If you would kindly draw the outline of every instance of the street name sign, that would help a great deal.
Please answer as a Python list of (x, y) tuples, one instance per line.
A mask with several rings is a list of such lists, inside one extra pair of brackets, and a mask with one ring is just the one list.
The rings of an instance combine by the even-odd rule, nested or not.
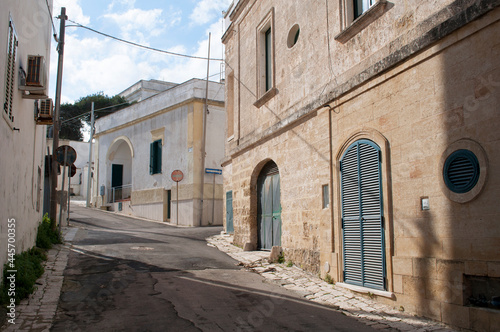
[(205, 173), (210, 174), (217, 174), (221, 175), (222, 173), (222, 169), (218, 169), (206, 168), (205, 171)]

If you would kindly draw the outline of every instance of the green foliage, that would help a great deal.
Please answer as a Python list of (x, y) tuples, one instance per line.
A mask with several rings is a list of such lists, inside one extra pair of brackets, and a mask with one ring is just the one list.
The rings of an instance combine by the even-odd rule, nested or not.
[(293, 262), (292, 261), (288, 261), (286, 265), (288, 267), (292, 267), (293, 266)]
[(47, 249), (52, 248), (52, 244), (57, 244), (62, 243), (59, 231), (55, 229), (53, 229), (51, 221), (46, 213), (41, 223), (38, 228), (37, 236), (36, 241), (36, 246), (40, 248)]
[[(14, 256), (15, 261), (14, 262), (15, 267), (13, 269), (6, 264), (4, 266), (4, 272), (2, 280), (2, 285), (0, 288), (0, 301), (2, 305), (7, 304), (11, 298), (15, 298), (16, 304), (18, 304), (22, 298), (23, 299), (29, 296), (35, 289), (34, 285), (37, 279), (43, 274), (44, 270), (42, 263), (47, 258), (43, 250), (39, 248), (34, 248)], [(10, 285), (11, 283), (8, 277), (12, 275), (8, 270), (13, 270), (17, 271), (15, 274), (15, 296), (9, 296)]]
[[(29, 250), (14, 256), (14, 267), (9, 266), (10, 262), (4, 265), (4, 273), (2, 277), (0, 289), (0, 305), (7, 305), (11, 298), (15, 298), (16, 303), (25, 298), (35, 291), (35, 281), (43, 274), (44, 270), (42, 262), (48, 259), (43, 249), (50, 249), (53, 244), (62, 243), (60, 233), (52, 228), (52, 222), (46, 213), (38, 228), (36, 242), (36, 246)], [(11, 281), (7, 278), (12, 275), (12, 270), (17, 271), (15, 274), (15, 297), (10, 294), (14, 288), (11, 289)]]
[(334, 284), (334, 281), (332, 277), (327, 273), (324, 280), (329, 284)]
[[(63, 121), (60, 130), (60, 139), (67, 139), (81, 141), (83, 140), (83, 135), (81, 131), (85, 122), (90, 125), (91, 117), (91, 103), (94, 102), (94, 109), (97, 110), (104, 108), (108, 108), (104, 110), (95, 112), (95, 119), (99, 118), (117, 111), (128, 106), (130, 106), (123, 97), (117, 95), (112, 97), (103, 94), (103, 92), (99, 92), (79, 99), (73, 104), (66, 103), (61, 105), (60, 112), (61, 121)], [(79, 116), (84, 115), (80, 118), (72, 119)], [(110, 107), (114, 105), (119, 105), (121, 106)], [(74, 119), (66, 122), (64, 120)]]
[(280, 253), (279, 257), (278, 255), (278, 262), (279, 264), (283, 264), (285, 261), (285, 259), (283, 253)]

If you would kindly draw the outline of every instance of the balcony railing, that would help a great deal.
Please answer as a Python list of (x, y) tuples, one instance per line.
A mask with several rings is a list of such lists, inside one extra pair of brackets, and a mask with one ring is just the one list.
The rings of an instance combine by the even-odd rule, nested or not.
[(130, 199), (131, 195), (132, 188), (132, 184), (128, 184), (128, 185), (119, 186), (108, 189), (108, 203), (112, 203), (124, 200)]

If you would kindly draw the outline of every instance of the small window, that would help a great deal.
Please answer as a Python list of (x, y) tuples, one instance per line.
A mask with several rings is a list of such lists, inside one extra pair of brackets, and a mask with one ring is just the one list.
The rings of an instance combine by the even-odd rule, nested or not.
[(325, 209), (329, 208), (329, 185), (323, 185), (322, 188), (322, 197), (323, 209)]
[(274, 19), (274, 9), (272, 9), (261, 22), (256, 30), (257, 35), (256, 36), (257, 43), (256, 48), (257, 52), (256, 67), (257, 74), (257, 101), (253, 104), (257, 107), (260, 107), (276, 95), (275, 80), (275, 60)]
[(342, 31), (334, 39), (340, 42), (345, 43), (364, 29), (376, 20), (392, 7), (387, 0), (340, 0), (341, 8), (340, 12), (341, 18), (341, 25)]
[(300, 32), (300, 28), (298, 24), (296, 24), (290, 29), (287, 40), (287, 44), (288, 48), (292, 48), (297, 42), (299, 38)]
[(4, 115), (10, 122), (14, 122), (13, 108), (14, 90), (16, 70), (16, 56), (17, 52), (18, 40), (14, 25), (11, 17), (9, 23), (7, 52), (6, 59), (5, 91), (5, 97), (3, 107), (4, 111)]
[(371, 7), (376, 1), (377, 0), (353, 0), (353, 20), (357, 19), (359, 17)]
[(156, 140), (150, 144), (150, 174), (156, 174), (161, 173), (162, 163), (162, 140)]
[(464, 193), (468, 192), (476, 186), (480, 175), (480, 169), (478, 160), (475, 154), (468, 150), (462, 149), (454, 152), (447, 158), (444, 165), (443, 174), (446, 186), (454, 193)]

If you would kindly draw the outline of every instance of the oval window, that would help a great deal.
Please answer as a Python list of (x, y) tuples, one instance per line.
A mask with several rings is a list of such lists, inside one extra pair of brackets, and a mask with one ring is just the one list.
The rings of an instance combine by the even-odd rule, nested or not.
[(475, 154), (468, 150), (462, 149), (454, 152), (446, 159), (443, 170), (443, 174), (446, 186), (453, 192), (458, 193), (464, 193), (468, 192), (475, 187), (479, 179), (480, 173), (480, 169), (478, 160)]
[(296, 24), (290, 29), (287, 40), (287, 44), (288, 48), (292, 48), (297, 42), (300, 34), (300, 28), (298, 24)]

